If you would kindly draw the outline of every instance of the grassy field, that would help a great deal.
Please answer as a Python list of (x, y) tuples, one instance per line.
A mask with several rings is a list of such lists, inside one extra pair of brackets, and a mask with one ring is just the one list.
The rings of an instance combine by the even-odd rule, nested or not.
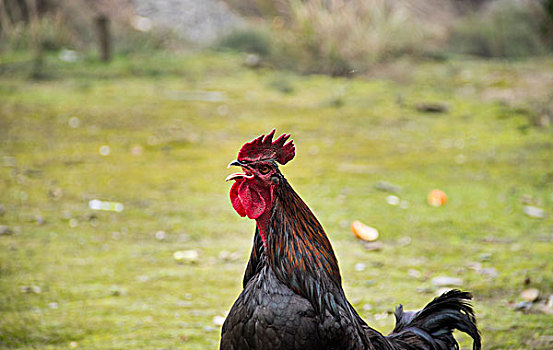
[[(408, 309), (419, 309), (437, 293), (432, 278), (444, 276), (462, 278), (462, 288), (473, 292), (485, 349), (550, 349), (553, 345), (553, 313), (539, 303), (526, 312), (513, 310), (523, 290), (537, 287), (544, 299), (553, 293), (553, 134), (545, 116), (553, 114), (553, 58), (510, 63), (457, 60), (442, 62), (403, 62), (380, 67), (369, 77), (340, 79), (244, 68), (241, 56), (223, 54), (155, 55), (119, 57), (107, 66), (86, 58), (69, 64), (53, 56), (46, 57), (40, 81), (28, 79), (32, 69), (28, 54), (2, 54), (0, 63), (0, 224), (13, 233), (0, 235), (0, 349), (212, 349), (217, 347), (221, 328), (213, 319), (226, 313), (241, 290), (242, 275), (251, 247), (254, 224), (237, 216), (229, 202), (226, 164), (235, 158), (241, 144), (274, 127), (293, 136), (298, 151), (295, 160), (280, 169), (322, 222), (333, 244), (340, 263), (346, 294), (367, 323), (387, 334), (393, 327), (392, 309), (400, 302)], [(351, 220), (360, 220), (378, 229), (383, 249), (369, 252), (348, 230)], [(388, 193), (376, 188), (382, 180), (400, 187), (401, 206), (387, 204)], [(427, 205), (426, 195), (435, 187), (444, 190), (450, 198), (445, 206), (437, 208)], [(91, 210), (88, 203), (95, 199), (120, 202), (125, 210), (117, 212)], [(200, 254), (197, 263), (177, 264), (172, 253), (183, 250), (196, 250)], [(526, 205), (544, 208), (544, 218), (532, 218), (523, 212)], [(427, 113), (421, 104), (437, 104), (448, 109), (440, 113)], [(470, 345), (465, 336), (458, 334), (465, 349)]]

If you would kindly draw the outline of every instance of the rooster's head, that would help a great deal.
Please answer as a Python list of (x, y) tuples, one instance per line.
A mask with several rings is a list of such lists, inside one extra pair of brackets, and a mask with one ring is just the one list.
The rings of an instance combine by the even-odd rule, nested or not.
[(244, 144), (239, 151), (237, 160), (231, 162), (229, 166), (238, 166), (242, 167), (243, 172), (229, 175), (225, 181), (234, 180), (230, 193), (231, 202), (233, 207), (241, 217), (246, 216), (251, 219), (257, 219), (265, 213), (269, 213), (273, 206), (273, 200), (274, 190), (279, 184), (283, 178), (278, 168), (278, 164), (284, 165), (294, 157), (295, 153), (295, 148), (292, 140), (288, 141), (290, 134), (284, 134), (272, 141), (275, 131), (274, 129), (266, 135), (262, 135), (249, 142)]

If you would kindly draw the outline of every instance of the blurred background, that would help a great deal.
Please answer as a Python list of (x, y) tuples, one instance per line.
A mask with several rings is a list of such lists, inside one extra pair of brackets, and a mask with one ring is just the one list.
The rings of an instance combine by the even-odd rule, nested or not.
[[(553, 348), (553, 2), (549, 0), (363, 0), (104, 0), (0, 0), (0, 349), (217, 349), (222, 321), (239, 293), (254, 231), (254, 223), (235, 214), (228, 200), (227, 166), (243, 143), (276, 127), (278, 133), (292, 133), (298, 155), (281, 170), (323, 224), (338, 256), (347, 296), (365, 321), (386, 334), (394, 327), (393, 307), (401, 302), (407, 310), (418, 309), (447, 287), (473, 291), (485, 349), (549, 349)], [(370, 237), (352, 233), (350, 226), (356, 220), (370, 227)], [(466, 349), (471, 343), (461, 335), (457, 338)]]

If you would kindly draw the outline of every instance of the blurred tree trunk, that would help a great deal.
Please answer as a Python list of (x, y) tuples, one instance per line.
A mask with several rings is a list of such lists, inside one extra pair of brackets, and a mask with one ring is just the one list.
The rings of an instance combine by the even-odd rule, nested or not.
[(9, 32), (11, 29), (12, 25), (12, 21), (9, 15), (5, 2), (6, 0), (0, 0), (0, 33), (5, 32)]
[(547, 16), (543, 22), (543, 29), (544, 35), (548, 44), (549, 44), (550, 48), (553, 48), (553, 0), (542, 0), (542, 6), (543, 10)]
[(21, 7), (24, 18), (28, 23), (31, 35), (31, 47), (34, 52), (33, 65), (31, 76), (34, 79), (41, 79), (44, 77), (43, 66), (44, 61), (43, 58), (43, 51), (42, 34), (40, 31), (40, 22), (38, 10), (37, 0), (24, 0), (19, 2), (25, 5)]
[(99, 43), (100, 55), (102, 61), (106, 62), (110, 61), (111, 57), (111, 42), (110, 31), (109, 24), (110, 26), (109, 18), (104, 15), (99, 15), (96, 19), (96, 25), (99, 39)]

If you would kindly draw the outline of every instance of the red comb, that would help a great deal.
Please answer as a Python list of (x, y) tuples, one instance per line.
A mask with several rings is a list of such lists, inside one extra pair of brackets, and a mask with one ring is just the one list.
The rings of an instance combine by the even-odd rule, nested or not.
[(275, 131), (274, 129), (266, 135), (262, 135), (242, 146), (238, 154), (238, 161), (255, 161), (263, 159), (272, 159), (283, 165), (295, 157), (295, 147), (292, 140), (287, 142), (290, 137), (290, 134), (283, 134), (275, 140), (272, 141)]

